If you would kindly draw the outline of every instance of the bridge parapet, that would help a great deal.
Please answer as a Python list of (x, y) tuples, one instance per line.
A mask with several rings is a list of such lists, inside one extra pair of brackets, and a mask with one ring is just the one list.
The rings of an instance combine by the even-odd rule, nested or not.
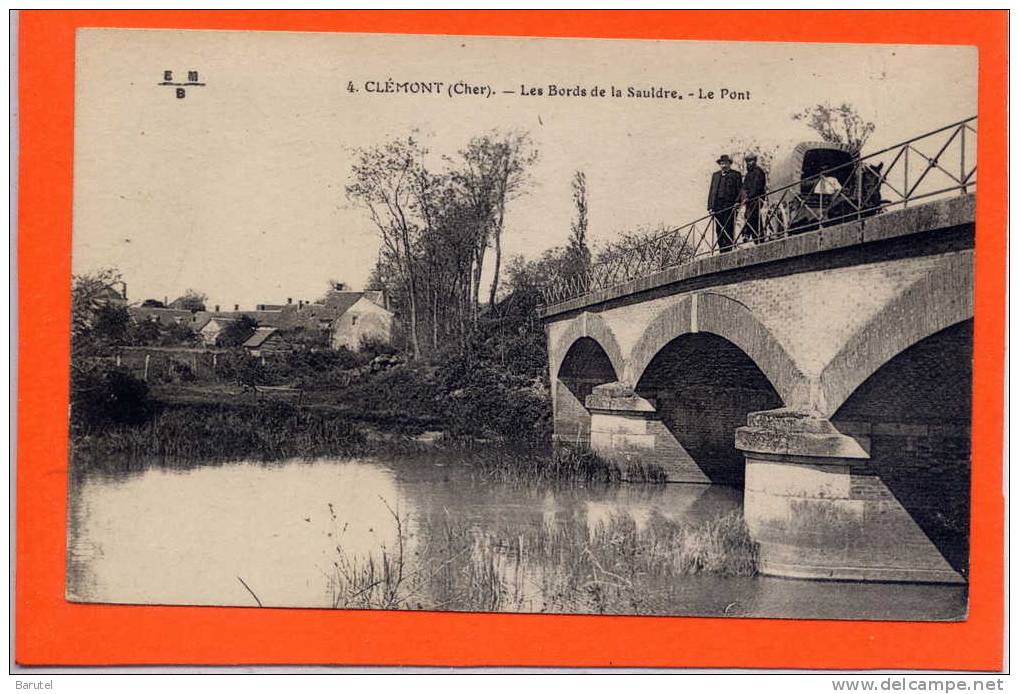
[(541, 318), (547, 322), (573, 313), (623, 301), (637, 301), (667, 293), (682, 291), (688, 287), (730, 283), (736, 274), (748, 277), (779, 264), (789, 266), (789, 271), (795, 271), (811, 262), (808, 258), (820, 254), (846, 253), (855, 248), (854, 255), (866, 255), (865, 247), (883, 244), (916, 245), (916, 253), (926, 253), (925, 246), (919, 240), (930, 233), (973, 224), (975, 219), (975, 194), (967, 194), (890, 212), (861, 221), (853, 221), (756, 245), (745, 246), (731, 253), (704, 256), (681, 265), (667, 268), (600, 289), (595, 289), (562, 301), (545, 305), (540, 310)]
[[(813, 230), (871, 218), (893, 208), (901, 208), (950, 196), (971, 194), (976, 189), (976, 150), (977, 118), (971, 117), (864, 156), (850, 152), (842, 156), (849, 160), (823, 171), (808, 171), (803, 161), (789, 177), (792, 181), (773, 189), (751, 202), (742, 202), (651, 238), (612, 259), (593, 265), (583, 273), (553, 278), (543, 291), (545, 304), (549, 307), (693, 262), (702, 257), (728, 253), (739, 240), (719, 241), (719, 218), (741, 215), (743, 207), (758, 209), (756, 223), (744, 218), (744, 234), (749, 228), (749, 243), (766, 243)], [(827, 192), (820, 185), (830, 181), (838, 181), (835, 188)]]

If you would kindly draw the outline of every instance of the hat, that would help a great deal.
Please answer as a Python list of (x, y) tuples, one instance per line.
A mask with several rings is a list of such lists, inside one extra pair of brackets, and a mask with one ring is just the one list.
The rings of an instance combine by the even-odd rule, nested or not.
[(755, 161), (759, 158), (757, 154), (752, 152), (749, 152), (745, 154), (744, 159), (746, 161)]
[(727, 163), (731, 164), (732, 160), (728, 154), (724, 154), (715, 162), (718, 164)]

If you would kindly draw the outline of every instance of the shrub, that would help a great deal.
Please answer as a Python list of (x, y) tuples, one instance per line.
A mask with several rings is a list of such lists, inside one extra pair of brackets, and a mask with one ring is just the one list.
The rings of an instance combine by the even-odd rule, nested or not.
[(84, 434), (101, 431), (113, 425), (142, 423), (150, 417), (152, 410), (147, 384), (132, 375), (124, 368), (111, 366), (106, 362), (98, 362), (73, 364), (71, 390), (71, 425), (74, 432)]
[(259, 358), (255, 358), (243, 351), (238, 350), (221, 354), (218, 359), (215, 372), (219, 378), (248, 386), (263, 385), (270, 383), (270, 372)]
[(218, 338), (218, 343), (223, 346), (230, 347), (240, 346), (251, 337), (258, 325), (257, 321), (246, 315), (241, 315), (240, 317), (228, 323), (223, 329)]
[(399, 351), (391, 342), (381, 339), (376, 336), (366, 335), (361, 338), (359, 345), (358, 352), (369, 360), (381, 355), (391, 355), (395, 354)]

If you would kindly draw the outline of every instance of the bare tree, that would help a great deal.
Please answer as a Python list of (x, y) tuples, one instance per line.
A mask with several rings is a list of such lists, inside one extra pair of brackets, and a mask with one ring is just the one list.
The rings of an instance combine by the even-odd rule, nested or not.
[(753, 153), (758, 156), (757, 165), (767, 173), (770, 173), (771, 166), (779, 148), (777, 144), (765, 145), (761, 143), (755, 138), (749, 138), (737, 136), (730, 139), (723, 150), (733, 158), (735, 168), (745, 174), (745, 155)]
[(417, 325), (418, 321), (416, 299), (417, 280), (414, 244), (420, 231), (418, 202), (419, 198), (416, 188), (421, 162), (427, 151), (411, 136), (382, 144), (355, 150), (355, 162), (352, 168), (352, 182), (346, 186), (347, 197), (365, 208), (383, 243), (384, 247), (406, 284), (408, 301), (410, 342), (414, 359), (420, 358)]
[[(435, 350), (451, 335), (462, 341), (478, 322), (480, 285), (486, 253), (490, 246), (495, 246), (495, 271), (489, 301), (494, 302), (498, 290), (501, 259), (501, 236), (508, 202), (526, 188), (528, 166), (537, 160), (527, 135), (491, 133), (473, 138), (457, 157), (444, 157), (442, 171), (425, 164), (426, 148), (411, 137), (356, 151), (351, 183), (347, 187), (347, 196), (366, 209), (383, 242), (373, 280), (387, 287), (387, 295), (403, 316), (409, 318), (409, 340), (416, 358), (423, 348)], [(423, 334), (429, 336), (425, 343), (418, 342)]]
[[(626, 257), (632, 254), (646, 252), (648, 245), (673, 230), (661, 222), (653, 226), (647, 225), (631, 230), (618, 232), (613, 241), (600, 245), (595, 255), (595, 262), (600, 263), (625, 262)], [(683, 240), (660, 246), (657, 251), (660, 262), (666, 265), (680, 264), (694, 258), (697, 249)]]
[(832, 106), (829, 102), (809, 107), (800, 112), (792, 114), (791, 119), (804, 123), (821, 137), (824, 142), (847, 145), (858, 153), (876, 129), (876, 125), (860, 116), (856, 108), (848, 103), (843, 103), (838, 106)]

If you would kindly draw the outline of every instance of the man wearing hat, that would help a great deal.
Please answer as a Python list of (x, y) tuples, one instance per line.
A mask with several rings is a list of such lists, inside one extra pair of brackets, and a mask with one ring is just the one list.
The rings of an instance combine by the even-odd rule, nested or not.
[(743, 238), (756, 242), (762, 237), (761, 220), (761, 210), (766, 190), (766, 174), (757, 164), (757, 154), (748, 152), (744, 157), (746, 165), (746, 172), (743, 178), (742, 189), (742, 197), (745, 202), (745, 208), (744, 225), (741, 233)]
[(713, 173), (710, 186), (707, 208), (714, 219), (716, 234), (719, 250), (724, 253), (732, 250), (734, 243), (734, 233), (736, 210), (742, 190), (742, 178), (739, 172), (731, 168), (732, 160), (728, 154), (724, 154), (715, 162), (720, 166), (720, 170)]

